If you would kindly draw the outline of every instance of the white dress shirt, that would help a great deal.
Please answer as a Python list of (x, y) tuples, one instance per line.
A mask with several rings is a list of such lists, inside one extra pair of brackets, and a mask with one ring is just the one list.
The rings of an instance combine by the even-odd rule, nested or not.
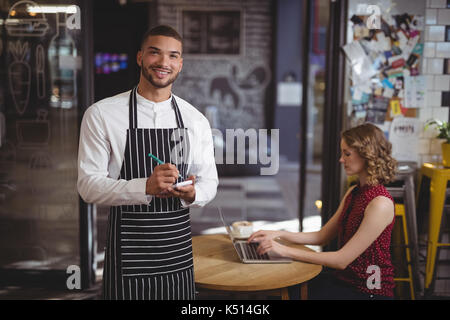
[[(78, 159), (78, 190), (81, 196), (86, 202), (112, 206), (148, 204), (154, 197), (145, 194), (147, 177), (129, 180), (118, 179), (123, 161), (126, 142), (126, 133), (129, 126), (129, 101), (130, 91), (101, 100), (89, 107), (84, 114), (81, 126)], [(189, 204), (181, 200), (183, 207), (202, 207), (215, 197), (218, 183), (218, 177), (215, 163), (212, 134), (208, 120), (194, 106), (174, 95), (183, 120), (184, 126), (188, 129), (190, 145), (188, 167), (188, 176), (192, 175), (196, 176), (195, 189), (196, 193), (194, 202)], [(177, 128), (176, 116), (171, 103), (172, 96), (168, 100), (157, 103), (148, 100), (137, 93), (138, 128)]]

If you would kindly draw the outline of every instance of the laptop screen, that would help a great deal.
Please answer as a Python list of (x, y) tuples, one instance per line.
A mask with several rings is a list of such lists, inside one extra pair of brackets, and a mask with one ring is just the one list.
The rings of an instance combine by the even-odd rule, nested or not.
[(224, 226), (225, 226), (226, 230), (230, 237), (233, 242), (234, 239), (233, 234), (230, 227), (225, 221), (220, 207), (217, 207), (219, 212), (219, 214)]

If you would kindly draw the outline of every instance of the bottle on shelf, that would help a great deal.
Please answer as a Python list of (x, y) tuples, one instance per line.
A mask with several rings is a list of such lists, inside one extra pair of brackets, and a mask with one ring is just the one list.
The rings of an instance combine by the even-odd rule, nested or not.
[(77, 67), (76, 63), (77, 59), (77, 50), (74, 41), (68, 33), (66, 26), (65, 17), (63, 22), (60, 22), (60, 13), (56, 13), (56, 33), (51, 40), (48, 50), (48, 57), (50, 69), (51, 90), (50, 101), (50, 107), (69, 109), (73, 107), (77, 104)]

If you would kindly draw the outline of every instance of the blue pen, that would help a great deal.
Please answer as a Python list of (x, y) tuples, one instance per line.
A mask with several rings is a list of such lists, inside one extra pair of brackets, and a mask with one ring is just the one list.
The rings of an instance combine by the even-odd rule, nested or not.
[[(152, 154), (150, 153), (148, 153), (148, 157), (149, 156), (157, 162), (157, 163), (161, 165), (165, 163), (158, 158)], [(179, 178), (182, 178), (181, 174), (179, 172)]]

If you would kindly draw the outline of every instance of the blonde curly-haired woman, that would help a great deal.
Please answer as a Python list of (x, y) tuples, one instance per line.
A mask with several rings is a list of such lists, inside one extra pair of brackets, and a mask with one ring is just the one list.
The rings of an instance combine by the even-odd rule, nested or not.
[[(327, 269), (309, 283), (309, 299), (393, 299), (394, 269), (391, 262), (390, 251), (391, 234), (395, 219), (393, 198), (383, 185), (392, 181), (395, 176), (396, 160), (391, 157), (391, 146), (380, 129), (374, 125), (367, 123), (342, 132), (341, 138), (341, 156), (339, 160), (348, 176), (356, 175), (359, 183), (347, 191), (335, 213), (322, 229), (316, 232), (260, 231), (253, 233), (248, 241), (259, 242), (258, 252), (262, 254), (271, 251), (300, 261), (318, 264), (335, 270)], [(331, 252), (312, 252), (288, 247), (277, 242), (276, 237), (296, 243), (312, 245), (323, 245), (338, 237), (338, 250)]]

